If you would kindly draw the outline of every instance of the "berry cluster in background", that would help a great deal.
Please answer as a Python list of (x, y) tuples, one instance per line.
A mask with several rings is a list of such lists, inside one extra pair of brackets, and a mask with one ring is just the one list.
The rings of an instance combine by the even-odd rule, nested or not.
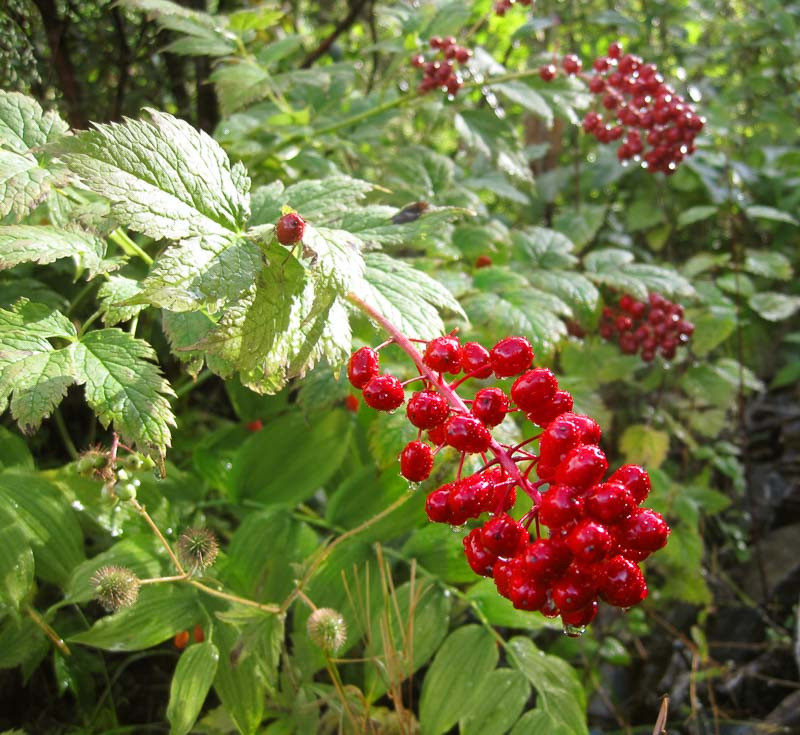
[[(657, 512), (640, 507), (650, 492), (650, 478), (640, 466), (626, 464), (604, 480), (609, 464), (599, 445), (601, 430), (591, 417), (573, 413), (572, 394), (560, 389), (555, 375), (547, 368), (533, 366), (533, 349), (524, 337), (506, 337), (489, 349), (475, 342), (462, 343), (452, 334), (427, 341), (422, 356), (408, 342), (401, 346), (413, 358), (420, 375), (405, 382), (380, 369), (379, 351), (364, 346), (350, 357), (347, 376), (368, 406), (381, 411), (397, 411), (406, 401), (405, 386), (422, 383), (406, 402), (406, 417), (419, 433), (400, 453), (401, 475), (415, 483), (429, 478), (437, 455), (448, 445), (462, 454), (457, 477), (427, 494), (426, 511), (430, 520), (457, 527), (489, 515), (462, 539), (467, 561), (476, 574), (493, 578), (499, 592), (517, 608), (560, 618), (568, 629), (581, 628), (596, 617), (599, 599), (625, 609), (644, 600), (648, 590), (638, 563), (666, 544), (670, 528)], [(491, 432), (511, 412), (520, 412), (541, 430), (514, 446), (494, 439)], [(461, 399), (456, 390), (470, 379), (486, 381), (492, 378), (511, 382), (511, 386), (487, 385), (478, 389), (471, 400)], [(480, 455), (484, 466), (475, 473), (461, 476), (467, 454)], [(521, 496), (529, 499), (532, 505), (517, 521), (509, 514)], [(539, 455), (530, 450), (538, 438)]]
[[(583, 130), (604, 144), (622, 140), (616, 154), (620, 161), (641, 161), (643, 167), (653, 173), (672, 174), (683, 159), (695, 151), (694, 139), (704, 126), (704, 121), (690, 104), (667, 83), (654, 64), (644, 62), (638, 55), (624, 54), (621, 44), (615, 42), (610, 45), (606, 54), (594, 60), (592, 76), (585, 75), (589, 90), (597, 97), (596, 109), (589, 111), (583, 119)], [(560, 65), (567, 75), (576, 75), (581, 71), (582, 63), (574, 54), (567, 54)], [(560, 71), (555, 63), (548, 63), (539, 68), (539, 76), (546, 81), (552, 81)]]
[(435, 53), (429, 60), (422, 54), (415, 54), (411, 60), (412, 66), (423, 70), (423, 77), (418, 87), (419, 94), (425, 94), (439, 87), (453, 97), (463, 85), (463, 80), (456, 67), (466, 63), (472, 55), (472, 51), (457, 44), (453, 36), (443, 37), (433, 36), (428, 43)]
[(497, 0), (493, 7), (495, 13), (501, 17), (505, 15), (506, 11), (516, 4), (523, 6), (532, 6), (532, 0)]
[(600, 336), (604, 339), (617, 341), (622, 352), (631, 355), (640, 354), (642, 361), (651, 362), (658, 353), (665, 359), (673, 359), (679, 346), (688, 344), (694, 329), (693, 323), (685, 319), (683, 307), (656, 293), (651, 291), (646, 302), (638, 301), (629, 294), (622, 295), (616, 307), (610, 306), (604, 307), (599, 328)]

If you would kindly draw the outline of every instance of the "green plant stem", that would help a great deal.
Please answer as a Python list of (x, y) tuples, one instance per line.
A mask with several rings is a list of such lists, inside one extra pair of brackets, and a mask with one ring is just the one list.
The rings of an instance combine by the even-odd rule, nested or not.
[(194, 379), (190, 378), (175, 387), (175, 393), (177, 398), (181, 398), (187, 395), (196, 388), (201, 385), (214, 376), (214, 373), (207, 369), (203, 371)]
[(71, 459), (74, 461), (79, 458), (79, 454), (70, 436), (59, 407), (53, 410), (53, 416), (57, 430)]
[(124, 230), (118, 228), (109, 234), (109, 239), (116, 243), (127, 255), (139, 257), (149, 266), (153, 264), (153, 258), (147, 254), (144, 250), (131, 239)]
[(171, 546), (144, 507), (135, 498), (128, 501), (142, 517), (157, 537), (169, 556), (174, 566), (181, 575), (187, 576), (187, 574), (173, 550)]
[(63, 640), (55, 631), (30, 604), (25, 606), (25, 611), (32, 620), (43, 632), (61, 652), (64, 656), (70, 656), (71, 652), (68, 646)]

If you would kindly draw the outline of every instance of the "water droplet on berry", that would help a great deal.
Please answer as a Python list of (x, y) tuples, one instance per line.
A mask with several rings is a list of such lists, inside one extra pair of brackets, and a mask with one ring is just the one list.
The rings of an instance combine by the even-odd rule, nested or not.
[(586, 626), (576, 626), (568, 624), (563, 625), (563, 632), (567, 637), (574, 638), (578, 638), (582, 636), (586, 631)]
[(465, 530), (466, 524), (463, 524), (459, 526), (450, 526), (451, 531), (457, 534), (461, 533)]

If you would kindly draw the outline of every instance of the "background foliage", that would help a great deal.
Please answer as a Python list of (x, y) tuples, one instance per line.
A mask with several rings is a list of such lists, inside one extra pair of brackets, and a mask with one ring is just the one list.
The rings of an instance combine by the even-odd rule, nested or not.
[[(495, 16), (489, 2), (216, 3), (133, 0), (111, 3), (10, 0), (0, 25), (0, 406), (6, 410), (0, 428), (0, 727), (36, 732), (332, 732), (515, 733), (652, 732), (662, 694), (670, 694), (670, 728), (687, 733), (792, 732), (797, 726), (797, 483), (799, 346), (797, 134), (800, 7), (782, 2), (540, 2)], [(518, 613), (465, 566), (459, 536), (424, 521), (424, 494), (398, 477), (395, 460), (408, 432), (401, 416), (347, 411), (348, 386), (336, 373), (352, 347), (384, 339), (346, 301), (352, 291), (415, 337), (426, 339), (451, 328), (489, 344), (509, 333), (525, 333), (577, 402), (604, 425), (604, 449), (614, 463), (643, 462), (654, 477), (653, 504), (674, 526), (670, 544), (647, 565), (652, 593), (640, 610), (602, 616), (581, 639), (566, 638), (539, 615)], [(587, 64), (616, 39), (663, 70), (708, 120), (696, 153), (669, 179), (626, 166), (578, 130), (589, 96), (580, 80), (541, 82), (536, 69), (554, 53), (577, 52)], [(186, 527), (209, 526), (222, 541), (219, 562), (195, 582), (146, 585), (136, 606), (108, 615), (92, 600), (91, 576), (103, 564), (127, 565), (145, 579), (175, 572), (136, 504), (115, 501), (113, 479), (135, 488), (138, 501), (172, 542)], [(596, 336), (600, 310), (627, 290), (639, 298), (654, 290), (683, 303), (697, 330), (677, 360), (646, 365)], [(455, 100), (416, 94), (417, 75), (407, 61), (431, 36), (449, 34), (474, 50), (469, 77)], [(317, 606), (341, 610), (348, 627), (347, 645), (335, 659), (314, 648), (304, 631), (309, 611), (297, 589)], [(120, 454), (125, 475), (86, 478), (77, 454), (111, 442), (111, 429), (140, 454)], [(286, 205), (308, 219), (307, 252), (290, 254), (272, 243), (272, 226)], [(178, 651), (172, 637), (197, 625), (206, 639)], [(405, 207), (421, 200), (429, 204), (419, 218)], [(259, 607), (214, 595), (215, 591), (257, 602)], [(281, 262), (282, 281), (262, 264)], [(408, 370), (389, 349), (389, 368)]]

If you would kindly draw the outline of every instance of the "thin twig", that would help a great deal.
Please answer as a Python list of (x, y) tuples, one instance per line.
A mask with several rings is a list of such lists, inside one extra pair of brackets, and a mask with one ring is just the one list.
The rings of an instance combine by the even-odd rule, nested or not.
[(61, 652), (65, 656), (71, 655), (70, 649), (60, 636), (56, 632), (41, 616), (30, 604), (25, 606), (25, 611), (32, 620), (43, 632)]
[(662, 700), (658, 716), (652, 735), (667, 735), (666, 726), (668, 716), (669, 700), (669, 696), (665, 694), (662, 698)]
[(367, 0), (354, 0), (348, 13), (336, 26), (329, 36), (322, 41), (319, 46), (307, 55), (300, 64), (300, 68), (305, 69), (309, 68), (316, 60), (326, 53), (335, 40), (353, 24), (363, 8), (366, 4)]

